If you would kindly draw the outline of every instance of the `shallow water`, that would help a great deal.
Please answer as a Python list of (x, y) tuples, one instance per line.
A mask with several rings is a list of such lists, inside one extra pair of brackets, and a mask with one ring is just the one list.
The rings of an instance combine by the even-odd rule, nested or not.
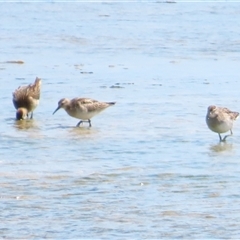
[[(0, 199), (1, 216), (0, 237), (11, 239), (54, 238), (129, 239), (192, 238), (198, 239), (215, 238), (239, 238), (240, 198), (238, 188), (240, 169), (239, 165), (240, 127), (237, 120), (233, 130), (234, 135), (228, 138), (226, 143), (218, 144), (218, 135), (210, 131), (205, 124), (205, 116), (208, 105), (215, 104), (239, 111), (239, 54), (240, 6), (235, 3), (165, 3), (161, 1), (148, 3), (55, 3), (4, 3), (0, 9), (2, 23), (0, 40), (1, 44), (0, 69), (2, 113), (0, 117), (0, 184), (1, 188)], [(92, 119), (92, 128), (85, 127), (75, 128), (79, 120), (69, 117), (63, 109), (52, 115), (57, 106), (58, 100), (64, 97), (72, 98), (77, 96), (93, 98), (102, 101), (114, 101), (118, 103)], [(40, 105), (35, 111), (33, 120), (15, 122), (15, 113), (10, 94), (19, 86), (33, 82), (36, 76), (42, 77), (42, 92)], [(22, 64), (7, 61), (23, 61)]]

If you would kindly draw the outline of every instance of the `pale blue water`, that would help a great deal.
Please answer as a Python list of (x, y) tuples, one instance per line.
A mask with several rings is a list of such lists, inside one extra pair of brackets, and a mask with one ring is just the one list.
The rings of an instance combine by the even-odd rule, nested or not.
[[(199, 239), (240, 238), (240, 196), (238, 187), (240, 179), (240, 125), (237, 120), (233, 130), (234, 135), (223, 144), (218, 144), (218, 135), (210, 131), (205, 124), (205, 116), (208, 105), (214, 104), (227, 107), (235, 111), (240, 111), (239, 94), (240, 4), (227, 2), (221, 3), (166, 3), (158, 1), (145, 3), (130, 2), (80, 3), (1, 3), (0, 12), (1, 26), (0, 33), (0, 98), (2, 106), (0, 118), (0, 210), (0, 237), (10, 239), (166, 239), (170, 238)], [(114, 101), (118, 103), (92, 119), (92, 128), (75, 128), (79, 120), (69, 117), (63, 109), (52, 115), (60, 98), (89, 97), (102, 101)], [(34, 111), (34, 120), (15, 122), (15, 110), (12, 103), (12, 93), (18, 86), (33, 82), (36, 76), (42, 78), (42, 92), (40, 106)], [(25, 64), (5, 63), (20, 60)]]

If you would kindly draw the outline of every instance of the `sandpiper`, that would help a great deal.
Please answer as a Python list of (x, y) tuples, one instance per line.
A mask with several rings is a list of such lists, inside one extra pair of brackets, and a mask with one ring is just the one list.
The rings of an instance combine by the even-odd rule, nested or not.
[(13, 93), (13, 103), (15, 108), (17, 109), (16, 114), (16, 118), (17, 120), (26, 119), (29, 115), (27, 114), (31, 113), (31, 118), (33, 118), (33, 113), (34, 109), (38, 106), (40, 97), (41, 79), (37, 77), (34, 83), (26, 86), (21, 86), (16, 89)]
[(113, 105), (116, 103), (114, 102), (100, 102), (96, 100), (88, 98), (75, 98), (71, 100), (67, 99), (68, 98), (63, 98), (58, 102), (58, 106), (56, 110), (53, 113), (53, 114), (61, 108), (62, 108), (71, 116), (78, 119), (81, 119), (76, 126), (79, 127), (81, 123), (85, 122), (89, 122), (89, 127), (91, 127), (91, 121), (90, 119), (101, 112), (108, 107)]
[[(208, 107), (206, 118), (206, 122), (210, 130), (211, 130), (214, 132), (218, 133), (220, 139), (220, 143), (221, 142), (225, 141), (227, 137), (233, 134), (232, 132), (233, 122), (235, 120), (238, 118), (239, 114), (238, 112), (233, 112), (227, 108), (218, 107), (213, 105), (212, 105)], [(220, 133), (224, 133), (228, 131), (230, 131), (230, 135), (226, 135), (222, 140)]]

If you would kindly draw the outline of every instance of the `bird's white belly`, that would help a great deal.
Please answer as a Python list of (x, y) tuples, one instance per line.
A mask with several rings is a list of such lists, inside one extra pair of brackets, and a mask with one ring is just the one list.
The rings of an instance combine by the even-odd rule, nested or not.
[(37, 99), (33, 99), (32, 97), (31, 110), (32, 112), (39, 104), (39, 100)]
[(213, 132), (220, 133), (224, 133), (228, 131), (232, 128), (232, 124), (227, 123), (225, 122), (221, 122), (223, 123), (213, 124), (209, 123), (208, 126)]
[(73, 117), (78, 119), (85, 120), (91, 119), (93, 117), (99, 113), (98, 111), (87, 112), (85, 111), (68, 111), (68, 114)]

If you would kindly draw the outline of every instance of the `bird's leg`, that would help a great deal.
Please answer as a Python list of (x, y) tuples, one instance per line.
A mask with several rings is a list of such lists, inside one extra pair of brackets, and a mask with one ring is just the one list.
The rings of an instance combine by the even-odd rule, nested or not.
[(76, 126), (77, 127), (79, 127), (81, 123), (82, 124), (84, 122), (88, 122), (89, 123), (89, 127), (93, 126), (91, 124), (91, 120), (89, 119), (86, 121), (81, 120)]
[(228, 135), (224, 136), (224, 137), (222, 141), (223, 142), (225, 142), (227, 137), (232, 135)]
[(31, 116), (30, 119), (34, 118), (33, 117), (33, 112), (31, 112)]
[(222, 142), (222, 138), (220, 134), (221, 133), (218, 133), (220, 141), (221, 142)]
[(89, 127), (93, 126), (91, 125), (91, 121), (92, 120), (88, 119)]
[(79, 122), (76, 126), (77, 127), (81, 126), (80, 125), (83, 121), (82, 120), (80, 121)]
[(231, 129), (230, 130), (230, 134), (225, 136), (222, 141), (225, 141), (227, 137), (232, 135), (233, 133)]

